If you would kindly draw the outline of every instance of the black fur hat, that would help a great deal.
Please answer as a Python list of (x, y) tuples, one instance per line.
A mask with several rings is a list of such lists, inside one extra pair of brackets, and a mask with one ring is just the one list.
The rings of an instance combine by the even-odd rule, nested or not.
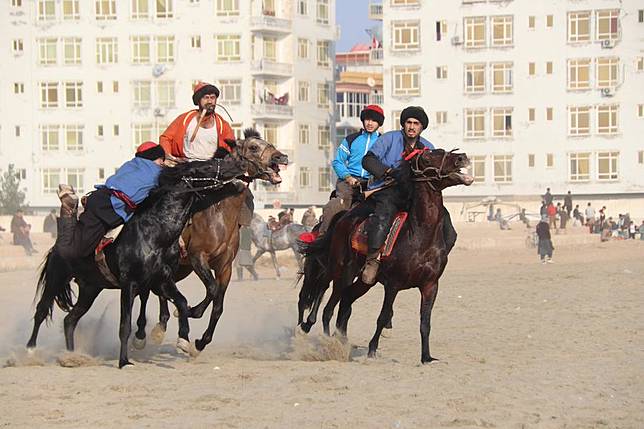
[(407, 119), (412, 118), (417, 119), (421, 124), (424, 130), (428, 125), (428, 117), (423, 108), (419, 106), (409, 106), (404, 109), (401, 113), (400, 120), (400, 125), (403, 126)]

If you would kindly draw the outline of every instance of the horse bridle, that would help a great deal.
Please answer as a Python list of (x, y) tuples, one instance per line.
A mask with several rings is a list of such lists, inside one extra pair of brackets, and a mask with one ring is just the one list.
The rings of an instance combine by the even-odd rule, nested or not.
[[(432, 151), (432, 149), (421, 150), (414, 158), (410, 166), (413, 176), (411, 180), (415, 182), (427, 182), (432, 189), (436, 191), (436, 189), (433, 183), (449, 176), (449, 174), (442, 173), (447, 155), (459, 150), (458, 148), (448, 151), (444, 151), (442, 159), (439, 167), (428, 166), (423, 169), (420, 168), (419, 164), (419, 160), (424, 152), (427, 150)], [(428, 175), (427, 172), (433, 172), (433, 175)]]
[[(263, 170), (261, 163), (253, 160), (247, 157), (242, 153), (238, 155), (244, 160), (255, 166), (258, 172), (256, 175), (248, 177), (252, 180), (259, 178), (263, 174), (267, 172)], [(259, 156), (260, 161), (262, 159), (266, 151), (270, 148), (274, 148), (274, 146), (268, 142), (264, 140), (260, 139), (266, 143), (266, 145)], [(249, 150), (246, 147), (245, 150)], [(252, 137), (255, 138), (257, 137)]]

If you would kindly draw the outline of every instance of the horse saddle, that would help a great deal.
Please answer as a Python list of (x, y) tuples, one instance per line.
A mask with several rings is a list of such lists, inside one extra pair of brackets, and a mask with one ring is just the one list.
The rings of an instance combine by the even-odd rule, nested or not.
[(105, 259), (104, 249), (115, 240), (123, 228), (123, 224), (122, 224), (110, 230), (102, 237), (95, 250), (95, 261), (100, 272), (107, 280), (115, 286), (118, 287), (118, 282), (116, 278), (110, 270)]
[[(408, 216), (408, 212), (401, 211), (396, 214), (393, 221), (386, 239), (380, 250), (381, 254), (381, 258), (386, 258), (391, 254), (399, 234)], [(366, 227), (366, 223), (369, 218), (366, 218), (356, 227), (351, 236), (351, 246), (354, 251), (362, 255), (366, 256), (368, 252), (368, 245)]]

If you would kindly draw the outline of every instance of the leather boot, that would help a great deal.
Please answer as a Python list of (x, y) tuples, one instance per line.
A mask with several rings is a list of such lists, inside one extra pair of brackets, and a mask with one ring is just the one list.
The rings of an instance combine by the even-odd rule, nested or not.
[(78, 202), (78, 197), (75, 192), (72, 186), (64, 184), (59, 184), (58, 195), (61, 202), (60, 218), (64, 218), (75, 217), (77, 212)]
[(76, 216), (61, 217), (57, 220), (58, 228), (58, 233), (55, 244), (62, 256), (66, 258), (74, 256), (72, 247), (74, 238), (74, 229), (76, 228), (77, 220)]
[(363, 268), (361, 279), (365, 284), (370, 285), (375, 284), (380, 264), (380, 254), (379, 250), (374, 252), (371, 252), (367, 255), (365, 264)]

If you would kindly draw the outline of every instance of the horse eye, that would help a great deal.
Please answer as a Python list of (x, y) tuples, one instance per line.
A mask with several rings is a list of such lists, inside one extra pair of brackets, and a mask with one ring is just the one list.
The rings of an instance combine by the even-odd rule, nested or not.
[(257, 151), (259, 149), (258, 145), (254, 144), (250, 146), (250, 150), (255, 151)]

